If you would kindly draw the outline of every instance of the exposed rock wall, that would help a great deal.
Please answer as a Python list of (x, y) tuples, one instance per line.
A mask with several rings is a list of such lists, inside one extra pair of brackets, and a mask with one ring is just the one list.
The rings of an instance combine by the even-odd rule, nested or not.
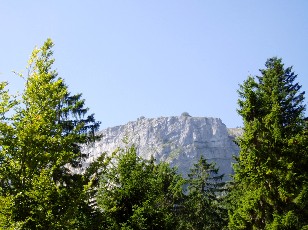
[(85, 162), (85, 166), (91, 161), (97, 157), (103, 152), (112, 152), (118, 147), (125, 147), (124, 139), (130, 144), (135, 144), (139, 155), (148, 160), (152, 154), (157, 161), (165, 161), (169, 162), (171, 166), (177, 166), (179, 172), (186, 176), (190, 168), (202, 155), (210, 161), (215, 161), (220, 169), (220, 173), (226, 174), (225, 180), (230, 179), (229, 175), (232, 174), (232, 169), (231, 164), (233, 160), (233, 155), (237, 155), (239, 151), (238, 147), (233, 141), (236, 135), (232, 129), (229, 134), (228, 130), (219, 118), (198, 117), (182, 116), (164, 117), (149, 119), (141, 117), (136, 121), (130, 122), (124, 125), (108, 128), (102, 131), (103, 138), (94, 144), (85, 148), (84, 151), (88, 153), (90, 158)]

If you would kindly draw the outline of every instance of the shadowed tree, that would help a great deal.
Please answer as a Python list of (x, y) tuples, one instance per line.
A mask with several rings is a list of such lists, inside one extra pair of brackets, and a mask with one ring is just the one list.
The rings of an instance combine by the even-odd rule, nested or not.
[(222, 197), (224, 190), (224, 186), (226, 184), (222, 181), (223, 175), (218, 175), (218, 168), (216, 168), (214, 162), (208, 163), (206, 159), (201, 156), (198, 162), (190, 169), (190, 173), (188, 175), (187, 186), (187, 196), (184, 203), (184, 220), (182, 228), (185, 229), (222, 229), (227, 223), (227, 211), (223, 208), (222, 203)]

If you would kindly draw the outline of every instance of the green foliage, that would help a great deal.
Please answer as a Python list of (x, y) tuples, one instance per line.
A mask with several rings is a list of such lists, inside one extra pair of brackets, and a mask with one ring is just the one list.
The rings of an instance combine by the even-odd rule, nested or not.
[(154, 164), (154, 160), (144, 160), (137, 156), (136, 150), (134, 146), (124, 150), (120, 149), (114, 153), (113, 157), (109, 159), (109, 163), (104, 173), (102, 173), (97, 201), (107, 220), (107, 229), (174, 229), (177, 222), (177, 216), (174, 208), (180, 201), (183, 196), (182, 187), (184, 180), (172, 169), (165, 163)]
[[(88, 110), (85, 106), (80, 94), (71, 96), (63, 80), (57, 76), (57, 72), (51, 68), (54, 62), (52, 49), (53, 43), (49, 38), (41, 48), (34, 49), (29, 61), (28, 70), (28, 76), (24, 78), (26, 83), (22, 97), (18, 102), (5, 91), (6, 82), (0, 84), (0, 114), (1, 118), (0, 135), (0, 181), (1, 185), (0, 196), (0, 202), (6, 204), (0, 215), (0, 228), (6, 228), (35, 229), (71, 229), (75, 228), (82, 229), (82, 223), (93, 214), (87, 204), (88, 194), (84, 187), (90, 182), (90, 178), (72, 173), (69, 168), (79, 167), (84, 156), (80, 152), (80, 144), (87, 143), (95, 139), (94, 131), (98, 129), (99, 123), (95, 121), (93, 115), (86, 116)], [(13, 108), (15, 112), (9, 117), (5, 114)]]
[[(84, 174), (72, 173), (78, 170), (86, 156), (81, 152), (81, 145), (92, 142), (98, 138), (94, 133), (100, 127), (93, 114), (89, 115), (81, 94), (71, 95), (63, 80), (52, 67), (54, 63), (52, 48), (52, 42), (49, 38), (41, 48), (35, 48), (29, 60), (28, 76), (24, 77), (25, 88), (20, 98), (10, 95), (7, 82), (0, 82), (0, 229), (223, 229), (226, 224), (226, 208), (229, 213), (228, 228), (233, 229), (308, 229), (308, 124), (304, 114), (305, 109), (304, 95), (291, 67), (285, 69), (281, 59), (274, 58), (268, 59), (259, 77), (249, 77), (239, 88), (238, 112), (244, 119), (244, 135), (238, 139), (240, 153), (235, 166), (234, 182), (227, 186), (231, 192), (225, 197), (225, 184), (221, 182), (222, 177), (213, 163), (209, 163), (202, 157), (193, 167), (186, 181), (165, 163), (154, 164), (154, 159), (144, 160), (138, 157), (134, 146), (126, 149), (117, 149), (110, 158), (103, 154), (85, 170)], [(185, 182), (187, 186), (187, 194), (182, 193)], [(190, 116), (186, 112), (182, 116)]]
[(235, 184), (233, 190), (233, 206), (230, 212), (230, 229), (299, 229), (308, 224), (307, 202), (301, 199), (307, 195), (307, 166), (308, 161), (307, 148), (307, 124), (304, 118), (304, 92), (300, 92), (301, 86), (295, 82), (297, 76), (292, 71), (291, 67), (285, 68), (280, 59), (272, 58), (265, 63), (266, 69), (260, 70), (262, 75), (255, 78), (250, 76), (240, 87), (239, 94), (239, 114), (243, 117), (244, 125), (244, 134), (238, 141), (240, 152), (235, 169)]
[(216, 168), (214, 162), (210, 163), (205, 159), (201, 156), (199, 160), (190, 170), (190, 174), (188, 174), (187, 186), (187, 195), (185, 199), (183, 213), (182, 225), (182, 229), (221, 229), (226, 225), (227, 213), (226, 209), (222, 206), (222, 200), (224, 189), (225, 182), (222, 182), (223, 175), (218, 175), (218, 168)]

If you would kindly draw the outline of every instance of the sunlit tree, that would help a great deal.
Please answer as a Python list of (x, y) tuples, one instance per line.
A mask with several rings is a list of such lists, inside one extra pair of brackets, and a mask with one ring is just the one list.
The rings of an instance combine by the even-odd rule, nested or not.
[(292, 67), (285, 68), (280, 58), (269, 58), (265, 64), (266, 68), (261, 70), (261, 75), (256, 77), (250, 77), (240, 86), (239, 95), (239, 113), (242, 117), (244, 122), (244, 135), (238, 139), (240, 151), (235, 168), (235, 184), (234, 191), (236, 199), (234, 209), (230, 214), (229, 229), (297, 229), (308, 228), (308, 212), (307, 191), (308, 180), (307, 169), (308, 165), (307, 138), (307, 126), (304, 115), (305, 108), (304, 99), (304, 94), (301, 90), (301, 86), (296, 81), (297, 75), (292, 71)]
[[(4, 89), (5, 83), (1, 83), (0, 113), (1, 119), (0, 134), (0, 164), (1, 202), (6, 202), (6, 209), (0, 224), (1, 228), (14, 227), (24, 229), (83, 229), (81, 222), (87, 219), (88, 210), (86, 193), (83, 187), (90, 181), (81, 175), (72, 173), (70, 169), (80, 166), (85, 156), (81, 153), (80, 145), (95, 140), (95, 132), (100, 125), (95, 120), (93, 115), (87, 115), (88, 111), (80, 94), (71, 96), (62, 78), (58, 77), (56, 71), (51, 68), (54, 62), (52, 50), (53, 43), (49, 38), (42, 47), (34, 49), (29, 60), (28, 75), (23, 77), (25, 81), (25, 88), (18, 103), (10, 98), (8, 94)], [(15, 111), (9, 118), (3, 114), (14, 105)]]

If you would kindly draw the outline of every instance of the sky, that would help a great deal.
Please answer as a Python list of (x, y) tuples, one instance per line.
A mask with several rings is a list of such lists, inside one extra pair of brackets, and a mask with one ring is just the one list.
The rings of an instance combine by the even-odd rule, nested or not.
[(22, 1), (14, 0), (0, 0), (0, 81), (8, 81), (11, 92), (23, 90), (24, 80), (16, 76), (12, 71), (26, 73), (27, 61), (34, 47), (42, 45), (47, 38), (51, 38), (55, 44), (54, 48), (55, 68), (69, 87), (71, 93), (82, 93), (90, 110), (101, 123), (101, 129), (124, 124), (143, 116), (147, 118), (178, 116), (185, 112), (198, 117), (219, 117), (229, 128), (243, 125), (241, 118), (236, 112), (239, 86), (250, 75), (258, 75), (268, 58), (276, 56), (282, 59), (286, 67), (291, 66), (298, 76), (297, 80), (302, 86), (302, 90), (308, 92), (308, 0), (260, 0), (256, 1), (238, 0), (189, 0), (137, 0), (123, 1), (115, 0), (65, 1), (55, 0), (51, 1), (35, 0)]

